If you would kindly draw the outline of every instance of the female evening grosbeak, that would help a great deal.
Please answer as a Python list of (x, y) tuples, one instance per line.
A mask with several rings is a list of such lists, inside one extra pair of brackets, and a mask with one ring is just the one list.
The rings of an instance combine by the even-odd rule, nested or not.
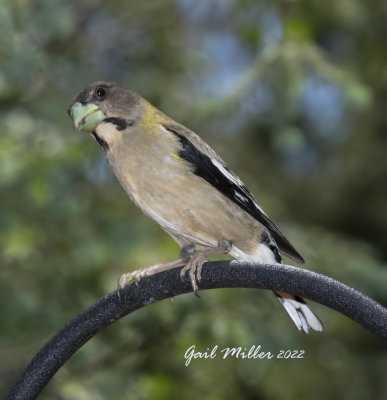
[[(71, 102), (69, 112), (77, 129), (89, 132), (101, 147), (115, 175), (133, 202), (147, 215), (154, 219), (181, 247), (181, 258), (175, 261), (124, 274), (119, 281), (120, 288), (133, 279), (138, 282), (142, 278), (164, 270), (183, 266), (181, 273), (182, 277), (188, 272), (195, 294), (201, 278), (201, 269), (206, 258), (211, 254), (228, 253), (237, 259), (270, 263), (281, 262), (280, 252), (301, 264), (304, 260), (269, 218), (240, 180), (208, 144), (193, 132), (169, 118), (136, 93), (109, 82), (95, 82), (86, 87)], [(274, 292), (299, 330), (309, 333), (309, 329), (323, 331), (323, 325), (301, 297), (280, 292)]]

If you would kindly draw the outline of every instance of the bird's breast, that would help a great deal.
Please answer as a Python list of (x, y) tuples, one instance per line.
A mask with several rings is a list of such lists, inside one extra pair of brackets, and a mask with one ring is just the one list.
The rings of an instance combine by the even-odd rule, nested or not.
[(261, 229), (260, 224), (206, 181), (193, 173), (192, 166), (178, 155), (178, 147), (156, 148), (145, 145), (141, 142), (133, 141), (124, 145), (112, 147), (107, 153), (108, 161), (121, 184), (132, 200), (142, 211), (153, 219), (165, 230), (181, 243), (193, 243), (205, 246), (216, 246), (219, 240), (226, 239), (242, 243), (247, 252), (247, 247), (256, 247)]

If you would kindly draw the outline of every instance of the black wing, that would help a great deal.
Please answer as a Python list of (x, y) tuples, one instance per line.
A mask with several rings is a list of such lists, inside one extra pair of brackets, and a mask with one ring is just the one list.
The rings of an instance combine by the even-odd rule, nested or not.
[(231, 171), (226, 165), (217, 160), (213, 160), (201, 151), (188, 139), (171, 126), (165, 125), (164, 127), (178, 138), (182, 146), (182, 150), (179, 152), (179, 156), (187, 161), (194, 166), (194, 173), (204, 179), (241, 208), (252, 216), (268, 229), (280, 252), (286, 255), (298, 263), (303, 263), (304, 259), (295, 249), (259, 206), (252, 195), (242, 183)]

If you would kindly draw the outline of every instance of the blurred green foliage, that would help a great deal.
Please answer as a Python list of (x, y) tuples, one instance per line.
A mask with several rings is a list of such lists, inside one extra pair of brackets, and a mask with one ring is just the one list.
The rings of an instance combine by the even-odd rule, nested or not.
[[(68, 102), (85, 84), (99, 79), (114, 80), (137, 91), (169, 115), (202, 135), (244, 179), (245, 183), (306, 259), (308, 267), (337, 278), (387, 305), (387, 155), (387, 51), (386, 1), (339, 0), (334, 2), (229, 0), (220, 1), (170, 0), (125, 1), (1, 0), (0, 5), (0, 357), (0, 395), (4, 395), (16, 377), (44, 342), (70, 318), (114, 288), (120, 273), (176, 258), (179, 249), (161, 230), (134, 208), (110, 172), (98, 147), (85, 135), (75, 132), (66, 113)], [(46, 399), (229, 399), (378, 399), (387, 398), (386, 368), (387, 352), (379, 340), (345, 317), (318, 304), (312, 306), (325, 322), (326, 332), (307, 336), (299, 334), (272, 295), (261, 291), (229, 289), (202, 293), (200, 300), (191, 294), (150, 306), (118, 322), (91, 340), (59, 371), (39, 398)], [(261, 345), (263, 350), (275, 353), (282, 349), (305, 349), (304, 360), (241, 360), (232, 359), (194, 360), (185, 368), (184, 352), (194, 343), (200, 352), (217, 345), (224, 347)]]

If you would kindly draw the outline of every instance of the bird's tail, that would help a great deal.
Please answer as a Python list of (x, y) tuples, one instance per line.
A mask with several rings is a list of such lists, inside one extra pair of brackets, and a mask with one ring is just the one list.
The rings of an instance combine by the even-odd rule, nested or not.
[[(308, 333), (310, 329), (317, 331), (322, 331), (324, 327), (322, 322), (306, 303), (304, 299), (298, 296), (282, 292), (273, 291), (275, 295), (285, 309), (296, 326), (298, 330)], [(237, 258), (253, 261), (272, 263), (282, 263), (281, 257), (275, 244), (271, 239), (270, 236), (267, 236), (265, 243), (257, 247), (256, 251), (252, 254), (248, 254), (235, 247), (234, 246), (232, 255)]]
[(306, 303), (304, 299), (298, 296), (293, 295), (281, 292), (273, 292), (287, 312), (292, 320), (296, 326), (298, 330), (308, 333), (310, 329), (317, 331), (322, 331), (324, 327), (322, 322)]

